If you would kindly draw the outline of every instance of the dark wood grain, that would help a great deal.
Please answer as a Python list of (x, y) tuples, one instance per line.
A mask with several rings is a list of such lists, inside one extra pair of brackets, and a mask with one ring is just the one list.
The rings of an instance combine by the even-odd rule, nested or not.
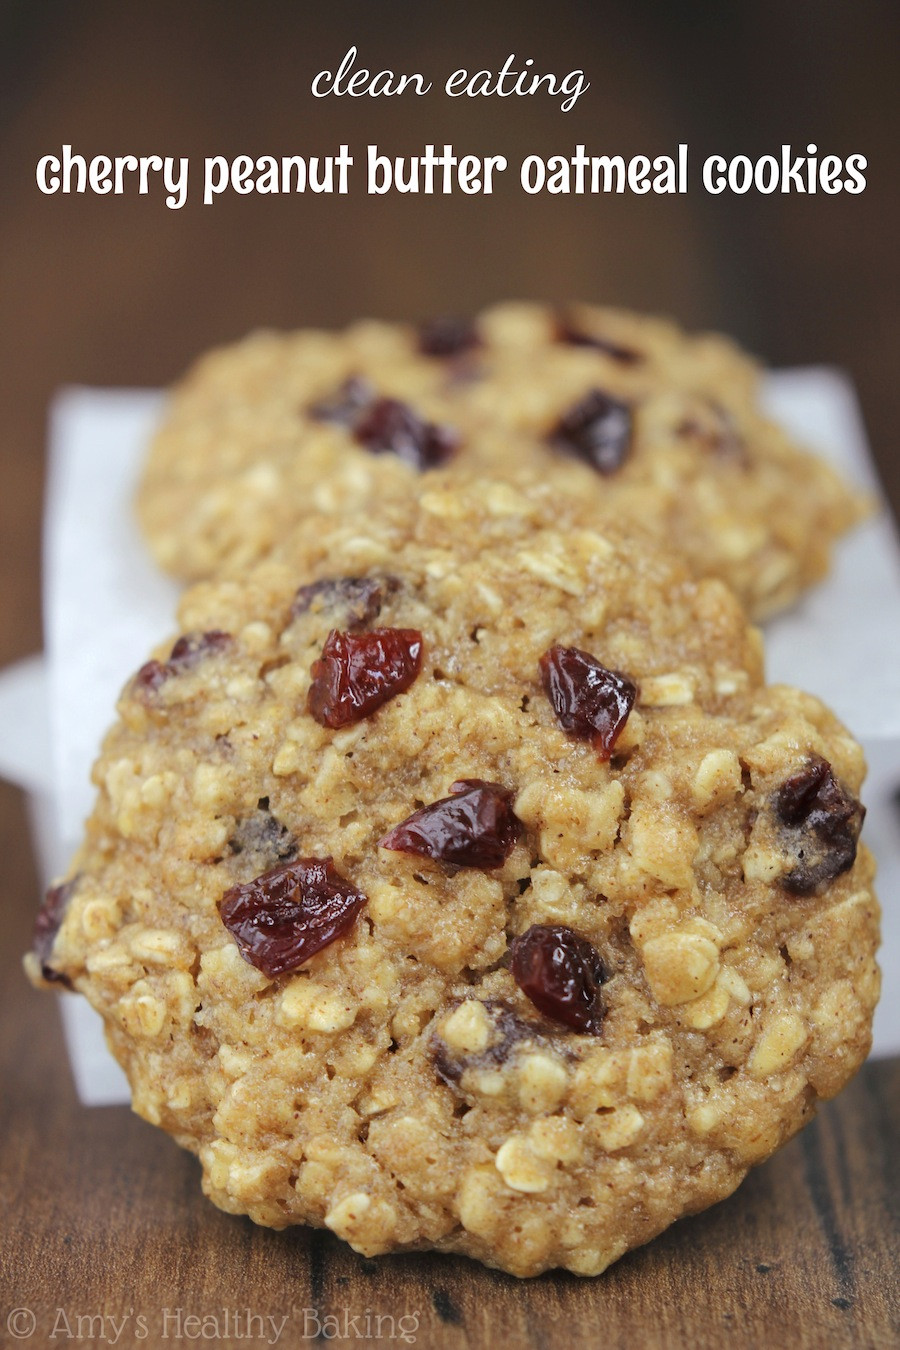
[[(886, 484), (899, 504), (898, 420), (896, 103), (891, 56), (900, 34), (900, 8), (864, 0), (810, 8), (775, 3), (617, 6), (568, 0), (547, 7), (342, 4), (339, 18), (297, 3), (63, 4), (9, 0), (0, 7), (0, 389), (0, 664), (40, 647), (39, 540), (46, 407), (54, 389), (66, 382), (155, 385), (171, 379), (198, 350), (260, 324), (340, 323), (365, 311), (389, 317), (473, 309), (502, 295), (581, 296), (676, 313), (686, 324), (727, 328), (777, 363), (834, 362), (855, 375)], [(872, 1064), (806, 1131), (717, 1209), (682, 1223), (593, 1282), (555, 1274), (525, 1284), (462, 1260), (425, 1256), (364, 1261), (325, 1233), (274, 1234), (219, 1213), (201, 1198), (195, 1161), (123, 1108), (82, 1109), (70, 1083), (54, 999), (30, 991), (18, 970), (37, 894), (22, 800), (6, 786), (0, 789), (3, 935), (0, 974), (0, 1344), (15, 1344), (4, 1325), (11, 1307), (32, 1307), (39, 1321), (33, 1344), (47, 1345), (57, 1315), (130, 1317), (118, 1344), (188, 1345), (185, 1318), (230, 1310), (289, 1319), (279, 1344), (303, 1345), (304, 1309), (356, 1319), (361, 1343), (403, 1344), (374, 1334), (376, 1317), (416, 1317), (416, 1344), (439, 1347), (810, 1347), (889, 1347), (900, 1339), (898, 1154), (900, 1063)], [(599, 150), (662, 152), (684, 139), (698, 152), (761, 153), (783, 140), (814, 141), (842, 155), (860, 149), (870, 157), (870, 188), (857, 201), (816, 199), (526, 200), (511, 190), (483, 200), (232, 201), (170, 213), (157, 201), (41, 198), (32, 184), (35, 159), (67, 141), (88, 153), (284, 153), (379, 141), (399, 153), (448, 139), (475, 152), (564, 152), (580, 140)], [(367, 107), (310, 104), (307, 81), (356, 40), (374, 65), (439, 71), (529, 54), (557, 72), (584, 64), (594, 82), (590, 94), (568, 118), (532, 103), (449, 107), (440, 98)], [(262, 1344), (262, 1339), (221, 1334), (218, 1345)]]

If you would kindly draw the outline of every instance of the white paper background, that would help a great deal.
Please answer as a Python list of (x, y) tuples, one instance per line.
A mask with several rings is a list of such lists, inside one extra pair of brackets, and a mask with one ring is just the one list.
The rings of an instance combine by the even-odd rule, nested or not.
[[(30, 790), (38, 854), (47, 880), (64, 869), (93, 801), (89, 773), (119, 691), (156, 643), (174, 631), (175, 585), (155, 570), (137, 533), (132, 506), (139, 463), (162, 402), (156, 392), (70, 389), (58, 395), (51, 412), (51, 466), (45, 526), (44, 592), (46, 664), (35, 658), (0, 674), (0, 772)], [(876, 1054), (900, 1053), (900, 923), (894, 899), (900, 889), (900, 808), (893, 797), (900, 780), (900, 552), (886, 513), (864, 525), (840, 545), (833, 575), (791, 612), (766, 626), (768, 679), (793, 683), (824, 698), (864, 744), (871, 767), (864, 795), (868, 810), (864, 836), (880, 861), (879, 893), (885, 912), (882, 964), (885, 991), (876, 1019)], [(838, 371), (798, 370), (770, 375), (766, 393), (772, 411), (799, 437), (841, 465), (852, 478), (868, 487), (877, 485), (853, 388)], [(73, 1071), (82, 1101), (97, 1104), (129, 1100), (125, 1079), (106, 1051), (97, 1019), (83, 999), (62, 998)]]

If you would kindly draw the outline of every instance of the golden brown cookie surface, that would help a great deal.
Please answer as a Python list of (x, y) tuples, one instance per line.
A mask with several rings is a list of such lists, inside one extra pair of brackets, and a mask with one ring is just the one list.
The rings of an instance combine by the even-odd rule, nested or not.
[(385, 497), (422, 488), (436, 466), (511, 478), (521, 470), (554, 480), (560, 494), (571, 493), (588, 509), (610, 503), (685, 556), (695, 576), (720, 576), (732, 585), (757, 618), (784, 607), (827, 570), (832, 541), (861, 515), (861, 503), (827, 466), (801, 450), (760, 412), (756, 366), (723, 337), (689, 337), (668, 322), (590, 306), (574, 306), (562, 313), (538, 305), (508, 304), (486, 311), (470, 326), (413, 327), (363, 322), (341, 332), (262, 333), (203, 358), (176, 390), (166, 420), (151, 449), (138, 503), (141, 521), (158, 561), (174, 573), (192, 580), (260, 559), (310, 511), (377, 510)]
[(101, 1011), (133, 1085), (135, 1108), (201, 1157), (206, 1191), (219, 1206), (268, 1224), (323, 1223), (365, 1253), (428, 1247), (468, 1254), (523, 1276), (556, 1266), (591, 1275), (677, 1218), (724, 1197), (852, 1075), (869, 1049), (878, 923), (869, 853), (857, 848), (860, 749), (817, 699), (762, 682), (759, 639), (722, 583), (697, 580), (609, 517), (590, 530), (561, 515), (552, 489), (459, 481), (438, 472), (418, 505), (405, 497), (376, 519), (324, 516), (247, 574), (197, 585), (181, 602), (182, 635), (129, 684), (95, 770), (99, 799), (69, 884), (45, 909), (39, 953), (46, 970), (69, 981)]

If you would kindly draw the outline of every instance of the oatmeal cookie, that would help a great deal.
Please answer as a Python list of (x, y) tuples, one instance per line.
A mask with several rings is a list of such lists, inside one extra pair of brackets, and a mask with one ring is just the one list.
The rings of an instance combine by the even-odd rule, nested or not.
[(538, 305), (506, 304), (487, 311), (472, 323), (442, 321), (419, 327), (363, 322), (340, 332), (261, 333), (204, 357), (177, 388), (149, 456), (137, 505), (145, 533), (162, 567), (190, 580), (214, 574), (225, 564), (243, 566), (261, 557), (309, 510), (351, 511), (426, 483), (429, 472), (443, 464), (509, 478), (526, 468), (582, 500), (587, 512), (611, 503), (683, 553), (695, 575), (724, 577), (758, 618), (784, 607), (826, 572), (832, 543), (862, 512), (862, 502), (827, 465), (801, 450), (760, 411), (757, 366), (724, 337), (686, 335), (669, 322), (585, 305), (559, 312)]
[(26, 964), (32, 978), (74, 987), (98, 1009), (133, 1088), (134, 1109), (200, 1157), (205, 1191), (218, 1206), (271, 1226), (323, 1224), (365, 1254), (429, 1248), (468, 1255), (523, 1277), (557, 1266), (592, 1275), (678, 1218), (722, 1199), (844, 1085), (866, 1056), (877, 989), (878, 910), (857, 797), (865, 768), (859, 747), (816, 698), (762, 681), (760, 638), (723, 582), (700, 579), (610, 515), (580, 528), (548, 484), (525, 489), (436, 472), (427, 490), (371, 520), (324, 515), (245, 575), (199, 583), (181, 601), (182, 632), (130, 680), (94, 772), (99, 799), (69, 876), (49, 893)]

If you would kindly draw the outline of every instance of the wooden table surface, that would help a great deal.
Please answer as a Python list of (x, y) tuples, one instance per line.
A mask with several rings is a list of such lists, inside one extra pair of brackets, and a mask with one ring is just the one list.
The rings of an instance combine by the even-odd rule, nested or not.
[[(461, 4), (450, 14), (403, 2), (342, 5), (340, 21), (296, 3), (86, 5), (16, 0), (0, 6), (0, 389), (0, 665), (40, 648), (39, 544), (46, 404), (60, 383), (157, 385), (173, 377), (197, 350), (258, 324), (339, 323), (365, 311), (389, 317), (473, 309), (501, 295), (584, 296), (677, 313), (687, 324), (725, 327), (778, 364), (828, 362), (848, 368), (857, 381), (886, 488), (898, 506), (897, 181), (891, 161), (899, 122), (892, 77), (900, 11), (887, 3), (836, 3), (811, 11), (763, 0), (754, 5), (677, 7), (662, 1), (631, 7), (563, 0), (542, 9)], [(218, 1212), (201, 1198), (195, 1161), (124, 1108), (82, 1109), (73, 1093), (54, 999), (31, 991), (18, 971), (38, 896), (24, 803), (16, 790), (0, 784), (3, 940), (0, 946), (0, 1344), (243, 1345), (301, 1345), (330, 1333), (332, 1343), (480, 1347), (888, 1347), (900, 1342), (898, 1148), (900, 1061), (873, 1063), (806, 1131), (713, 1211), (681, 1223), (592, 1282), (558, 1274), (523, 1283), (462, 1260), (423, 1256), (364, 1261), (326, 1233), (274, 1234)], [(595, 152), (658, 153), (685, 139), (698, 152), (756, 153), (813, 138), (824, 152), (868, 154), (871, 184), (861, 198), (527, 200), (509, 191), (489, 200), (237, 200), (171, 212), (152, 199), (44, 198), (34, 190), (34, 161), (67, 142), (86, 153), (302, 153), (375, 141), (399, 154), (445, 139), (482, 153), (553, 153), (584, 140)], [(352, 104), (312, 104), (309, 78), (357, 41), (371, 65), (448, 72), (457, 65), (500, 64), (512, 49), (560, 72), (583, 65), (594, 87), (568, 119), (547, 105)]]

